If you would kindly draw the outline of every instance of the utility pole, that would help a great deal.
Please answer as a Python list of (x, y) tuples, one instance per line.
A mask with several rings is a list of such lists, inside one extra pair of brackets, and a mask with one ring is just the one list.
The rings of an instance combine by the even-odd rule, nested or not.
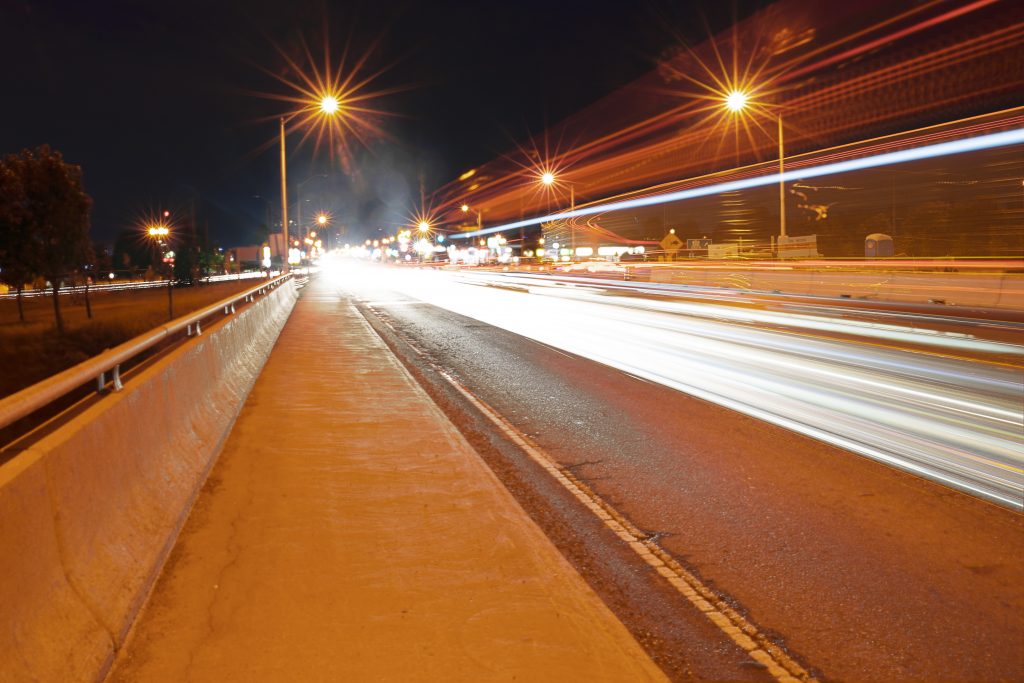
[(280, 160), (281, 182), (282, 220), (282, 236), (283, 240), (282, 249), (282, 273), (288, 272), (288, 258), (289, 236), (287, 205), (286, 157), (285, 132), (285, 120), (282, 116), (280, 119)]
[(785, 184), (783, 176), (784, 170), (784, 153), (783, 130), (783, 123), (781, 114), (777, 117), (778, 125), (779, 164), (779, 189), (780, 211), (780, 237), (786, 238), (785, 192)]

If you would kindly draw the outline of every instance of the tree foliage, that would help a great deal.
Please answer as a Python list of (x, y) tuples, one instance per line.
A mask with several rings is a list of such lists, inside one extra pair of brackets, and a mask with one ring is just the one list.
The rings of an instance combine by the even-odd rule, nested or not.
[(81, 168), (64, 161), (60, 153), (44, 145), (34, 150), (25, 150), (16, 155), (9, 155), (0, 162), (0, 222), (3, 235), (3, 258), (8, 259), (26, 272), (46, 278), (52, 287), (55, 319), (58, 332), (64, 332), (58, 293), (63, 280), (68, 279), (90, 259), (89, 217), (92, 201), (83, 189)]
[(0, 159), (0, 281), (17, 291), (19, 318), (24, 322), (24, 316), (21, 297), (25, 284), (29, 282), (36, 276), (31, 264), (32, 260), (30, 252), (31, 244), (22, 225), (25, 205), (25, 193), (21, 179), (12, 167)]

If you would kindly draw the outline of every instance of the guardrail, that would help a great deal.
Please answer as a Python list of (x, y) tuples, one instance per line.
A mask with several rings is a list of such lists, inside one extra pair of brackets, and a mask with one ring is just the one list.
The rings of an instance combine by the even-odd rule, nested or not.
[[(68, 285), (60, 287), (58, 291), (59, 295), (90, 293), (102, 293), (161, 288), (166, 288), (169, 280), (163, 280), (143, 281), (131, 280), (116, 282), (97, 282), (88, 286), (84, 285)], [(198, 282), (210, 283), (269, 277), (262, 271), (247, 272), (235, 274), (207, 276), (199, 279)], [(52, 289), (48, 287), (36, 289), (24, 289), (20, 295), (25, 299), (52, 296)], [(0, 300), (12, 300), (17, 298), (17, 291), (10, 290), (5, 293), (0, 293)]]
[(183, 330), (190, 336), (202, 334), (202, 324), (211, 316), (220, 314), (229, 315), (235, 312), (236, 304), (250, 302), (258, 295), (264, 295), (292, 277), (288, 274), (263, 283), (163, 325), (12, 395), (0, 400), (0, 430), (31, 414), (91, 381), (97, 381), (97, 392), (103, 391), (107, 384), (107, 372), (111, 373), (111, 385), (114, 392), (122, 389), (120, 374), (121, 365)]

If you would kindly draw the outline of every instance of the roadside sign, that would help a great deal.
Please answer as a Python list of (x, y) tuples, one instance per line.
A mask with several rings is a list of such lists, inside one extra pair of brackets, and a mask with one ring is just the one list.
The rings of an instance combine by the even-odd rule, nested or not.
[(816, 235), (808, 235), (804, 236), (779, 236), (776, 241), (777, 249), (778, 258), (818, 258), (820, 255), (817, 250)]
[(713, 240), (706, 238), (700, 239), (688, 239), (686, 243), (686, 248), (689, 250), (701, 250), (708, 249)]
[(683, 243), (674, 233), (669, 233), (659, 242), (660, 246), (667, 252), (672, 253), (677, 252), (682, 247)]
[(711, 259), (737, 258), (739, 256), (738, 245), (736, 244), (721, 244), (717, 245), (711, 244), (708, 247), (708, 257)]

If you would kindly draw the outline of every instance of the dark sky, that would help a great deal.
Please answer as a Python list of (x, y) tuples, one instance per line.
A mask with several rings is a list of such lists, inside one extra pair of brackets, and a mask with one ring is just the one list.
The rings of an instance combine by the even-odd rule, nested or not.
[[(686, 3), (658, 0), (607, 2), (563, 0), (469, 1), (381, 0), (344, 3), (298, 0), (292, 2), (73, 0), (62, 1), (0, 0), (0, 154), (47, 143), (84, 168), (86, 190), (94, 197), (93, 234), (105, 242), (158, 206), (180, 207), (187, 197), (199, 197), (202, 216), (215, 240), (228, 245), (247, 242), (266, 213), (265, 197), (277, 216), (279, 197), (276, 147), (260, 151), (277, 133), (275, 121), (260, 120), (288, 112), (288, 105), (252, 94), (288, 92), (256, 66), (287, 75), (286, 63), (274, 46), (296, 55), (304, 38), (320, 61), (325, 21), (335, 64), (347, 43), (353, 55), (363, 54), (375, 43), (364, 73), (391, 66), (370, 89), (408, 86), (408, 90), (380, 98), (375, 105), (397, 115), (382, 122), (390, 135), (355, 154), (360, 181), (346, 188), (346, 219), (356, 232), (373, 222), (395, 221), (416, 208), (422, 172), (427, 191), (506, 151), (532, 131), (537, 132), (653, 68), (657, 55), (683, 37), (696, 42), (750, 11), (757, 3)], [(340, 175), (338, 164), (309, 145), (297, 150), (300, 134), (290, 136), (289, 171), (291, 183), (325, 171)]]

